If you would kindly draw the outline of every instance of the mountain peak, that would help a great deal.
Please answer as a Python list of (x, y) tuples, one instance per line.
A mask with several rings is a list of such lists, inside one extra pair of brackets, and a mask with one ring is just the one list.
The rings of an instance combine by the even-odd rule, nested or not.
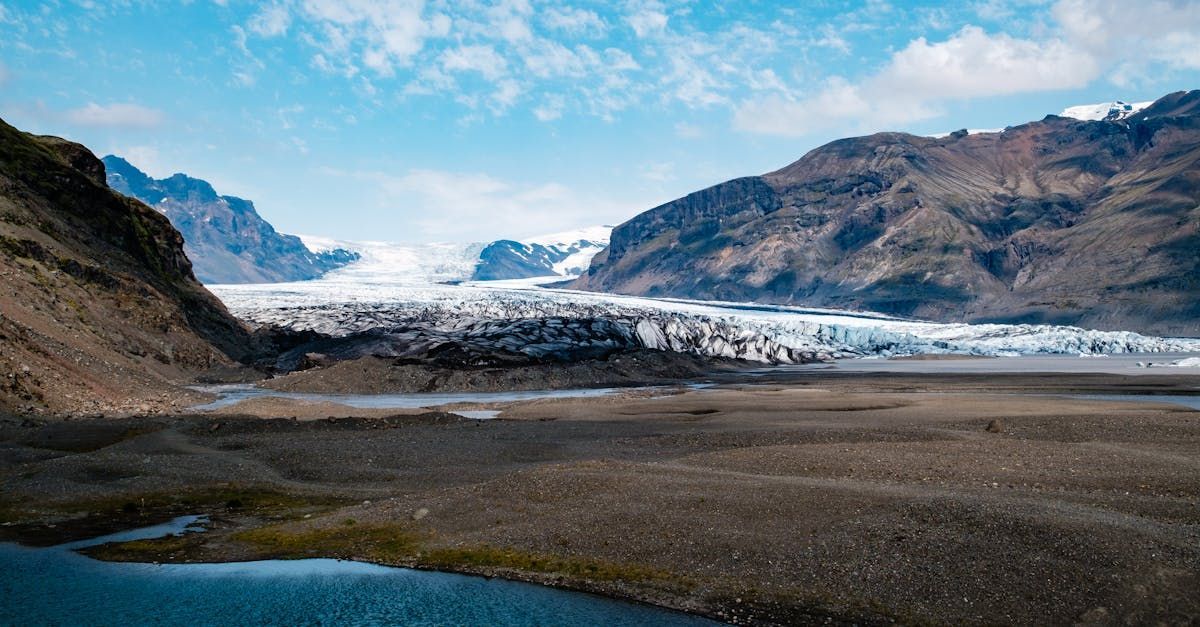
[(1065, 108), (1058, 116), (1090, 121), (1116, 121), (1125, 119), (1152, 105), (1156, 101), (1149, 101), (1130, 103), (1119, 100), (1111, 102), (1073, 106)]

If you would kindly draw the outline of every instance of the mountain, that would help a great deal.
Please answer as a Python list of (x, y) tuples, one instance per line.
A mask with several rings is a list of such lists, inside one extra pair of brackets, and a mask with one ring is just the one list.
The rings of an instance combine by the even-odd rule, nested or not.
[(488, 244), (481, 252), (472, 279), (478, 280), (517, 279), (550, 276), (574, 277), (582, 273), (593, 257), (607, 246), (612, 226), (598, 226), (579, 230), (542, 236), (522, 241), (500, 240)]
[(81, 412), (161, 405), (171, 389), (170, 381), (247, 356), (254, 341), (244, 326), (195, 279), (179, 233), (164, 216), (140, 202), (108, 189), (104, 164), (83, 146), (59, 138), (28, 135), (0, 121), (0, 295), (0, 410), (48, 409)]
[(776, 172), (732, 180), (649, 210), (614, 229), (610, 245), (572, 286), (582, 289), (644, 295), (780, 303), (867, 310), (947, 321), (1040, 322), (1200, 336), (1200, 91), (1172, 93), (1122, 120), (1085, 121), (1054, 115), (998, 133), (955, 133), (941, 139), (889, 133), (833, 141)]
[(208, 182), (181, 174), (159, 180), (153, 179), (120, 157), (110, 155), (103, 158), (109, 186), (119, 192), (138, 199), (163, 213), (183, 235), (185, 250), (193, 263), (196, 276), (204, 283), (252, 283), (293, 281), (313, 279), (358, 259), (358, 254), (342, 249), (314, 253), (307, 248), (298, 237), (279, 233), (257, 213), (251, 201), (231, 196), (219, 196)]

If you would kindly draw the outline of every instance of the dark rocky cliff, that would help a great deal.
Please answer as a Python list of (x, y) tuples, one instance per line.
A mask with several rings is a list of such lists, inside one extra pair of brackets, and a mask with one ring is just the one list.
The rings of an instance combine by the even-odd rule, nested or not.
[(1171, 94), (1124, 120), (1084, 121), (1054, 116), (994, 133), (929, 138), (891, 132), (831, 142), (777, 172), (730, 181), (647, 211), (614, 229), (609, 249), (594, 258), (588, 273), (574, 284), (578, 288), (634, 294), (789, 303), (871, 310), (950, 321), (1009, 321), (1065, 323), (1104, 329), (1128, 329), (1161, 334), (1200, 335), (1200, 91)]
[(0, 409), (108, 410), (131, 403), (156, 402), (169, 383), (196, 371), (248, 357), (254, 342), (248, 331), (195, 278), (180, 235), (162, 215), (138, 201), (113, 192), (106, 186), (104, 164), (84, 147), (58, 138), (31, 136), (0, 121)]

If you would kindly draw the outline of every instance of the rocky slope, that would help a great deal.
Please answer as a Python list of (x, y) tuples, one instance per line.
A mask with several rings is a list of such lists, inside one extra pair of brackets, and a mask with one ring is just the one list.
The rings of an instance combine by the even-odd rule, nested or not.
[(358, 259), (358, 254), (342, 249), (314, 252), (309, 250), (298, 237), (279, 233), (257, 213), (252, 202), (236, 197), (218, 195), (208, 182), (181, 174), (159, 180), (153, 179), (120, 157), (110, 155), (102, 158), (107, 170), (107, 183), (115, 190), (138, 199), (163, 213), (183, 235), (185, 251), (193, 263), (196, 276), (204, 283), (255, 283), (309, 280)]
[(1123, 119), (1088, 121), (1052, 116), (1000, 132), (929, 138), (891, 132), (831, 142), (777, 172), (729, 181), (650, 210), (615, 228), (608, 249), (596, 256), (575, 288), (632, 294), (789, 303), (869, 310), (949, 321), (1043, 322), (1174, 335), (1200, 335), (1200, 91), (1173, 93)]
[(105, 183), (105, 165), (83, 146), (57, 138), (28, 135), (0, 121), (0, 410), (48, 410), (78, 412), (124, 410), (147, 411), (173, 399), (170, 381), (248, 355), (254, 342), (245, 328), (195, 279), (180, 236), (165, 217), (140, 202), (111, 191)]

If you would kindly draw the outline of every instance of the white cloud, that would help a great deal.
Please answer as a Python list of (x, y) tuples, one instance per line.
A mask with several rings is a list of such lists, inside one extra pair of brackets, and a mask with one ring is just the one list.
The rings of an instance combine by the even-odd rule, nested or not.
[(646, 37), (665, 30), (668, 22), (668, 16), (660, 11), (644, 10), (630, 15), (626, 19), (627, 22), (639, 38)]
[(347, 176), (373, 183), (376, 187), (377, 201), (382, 208), (393, 209), (401, 208), (416, 231), (407, 238), (414, 241), (489, 241), (501, 237), (521, 237), (577, 227), (582, 224), (609, 223), (627, 217), (628, 211), (616, 203), (588, 198), (559, 183), (517, 183), (503, 180), (487, 174), (454, 172), (429, 169), (414, 169), (400, 175), (378, 172), (362, 172), (350, 173), (326, 170), (327, 174)]
[(451, 22), (449, 17), (441, 13), (426, 14), (424, 0), (304, 0), (300, 17), (316, 25), (321, 44), (329, 52), (346, 52), (356, 48), (361, 63), (381, 76), (393, 75), (396, 66), (408, 66), (415, 55), (423, 49), (427, 39), (445, 36), (450, 31)]
[[(307, 65), (329, 77), (344, 76), (353, 92), (382, 107), (390, 94), (434, 96), (460, 108), (448, 116), (477, 121), (489, 112), (501, 116), (523, 101), (537, 119), (559, 119), (569, 108), (608, 120), (633, 107), (731, 108), (737, 129), (790, 136), (812, 132), (814, 124), (866, 130), (904, 124), (939, 114), (952, 101), (1081, 87), (1102, 78), (1117, 83), (1162, 81), (1163, 68), (1200, 68), (1200, 2), (1147, 0), (1135, 11), (1115, 0), (994, 0), (976, 0), (969, 6), (930, 9), (881, 0), (872, 0), (828, 23), (812, 23), (791, 9), (744, 9), (735, 3), (716, 7), (722, 18), (711, 20), (686, 1), (624, 0), (619, 3), (579, 5), (526, 0), (268, 0), (234, 33), (245, 58), (230, 68), (233, 85), (251, 85), (264, 76), (264, 65), (252, 55), (244, 37), (288, 37), (311, 47)], [(947, 31), (966, 15), (988, 26), (965, 25), (948, 34), (926, 35), (900, 44), (873, 67), (858, 69), (852, 55), (868, 40), (882, 47), (898, 32)]]
[(560, 95), (552, 94), (545, 97), (542, 103), (536, 106), (533, 110), (533, 114), (539, 121), (546, 122), (556, 120), (562, 117), (564, 106), (565, 108), (565, 99)]
[[(581, 55), (557, 42), (549, 40), (539, 40), (532, 45), (525, 48), (522, 52), (522, 60), (526, 68), (537, 77), (542, 78), (569, 76), (582, 77), (595, 68), (590, 68), (587, 60)], [(585, 45), (580, 49), (587, 49)]]
[(606, 29), (606, 24), (598, 14), (589, 10), (571, 7), (550, 7), (542, 14), (542, 21), (547, 27), (574, 35), (580, 35), (585, 34), (595, 36), (602, 35)]
[(5, 85), (11, 78), (11, 74), (7, 67), (2, 63), (0, 63), (0, 86)]
[[(1121, 87), (1147, 75), (1162, 77), (1163, 69), (1200, 69), (1200, 3), (1154, 0), (1140, 4), (1132, 14), (1128, 4), (1114, 0), (1059, 0), (1050, 10), (1053, 26), (1034, 30), (1035, 35), (1024, 38), (1005, 33), (992, 33), (968, 24), (943, 41), (932, 42), (921, 36), (893, 54), (883, 66), (856, 83), (834, 75), (817, 91), (801, 97), (779, 89), (778, 94), (744, 100), (735, 110), (733, 121), (736, 129), (763, 134), (799, 136), (821, 129), (847, 126), (861, 131), (879, 130), (937, 116), (946, 102), (1085, 87), (1102, 77)], [(1008, 8), (991, 1), (976, 8), (981, 17), (1004, 15)]]
[[(864, 98), (859, 87), (839, 77), (835, 77), (828, 80), (822, 89), (814, 96), (801, 100), (792, 100), (776, 95), (745, 102), (737, 108), (734, 114), (734, 127), (740, 130), (763, 134), (798, 137), (823, 128), (828, 128), (837, 121), (864, 119), (887, 113), (876, 109), (880, 107), (896, 106), (896, 102), (887, 100), (876, 106)], [(895, 112), (904, 116), (928, 115), (927, 110), (915, 109)]]
[(165, 163), (156, 147), (145, 145), (132, 145), (111, 149), (109, 153), (121, 157), (151, 177), (159, 179), (167, 178), (177, 171)]
[(441, 55), (441, 67), (448, 72), (476, 72), (489, 81), (495, 81), (507, 73), (507, 62), (491, 45), (468, 45), (446, 50)]
[(240, 87), (251, 87), (256, 83), (257, 78), (252, 72), (238, 70), (233, 72), (231, 76), (231, 81), (233, 85)]
[(1144, 67), (1148, 63), (1164, 63), (1171, 67), (1193, 69), (1200, 68), (1200, 3), (1190, 1), (1144, 0), (1135, 7), (1113, 0), (1059, 0), (1052, 9), (1053, 17), (1070, 40), (1096, 58), (1116, 63), (1127, 63)]
[(868, 89), (875, 94), (898, 93), (920, 95), (926, 100), (990, 96), (1082, 87), (1099, 75), (1099, 67), (1096, 61), (1065, 41), (1058, 39), (1035, 41), (1015, 38), (1005, 34), (988, 34), (978, 27), (966, 26), (945, 41), (931, 44), (921, 37), (894, 55), (889, 63), (874, 79)]
[(522, 94), (523, 90), (517, 81), (510, 79), (505, 79), (500, 81), (496, 85), (496, 89), (491, 95), (489, 105), (496, 114), (502, 113), (510, 108), (515, 104)]
[(273, 37), (282, 35), (286, 33), (291, 22), (291, 15), (287, 8), (277, 3), (263, 8), (248, 21), (247, 27), (250, 31), (265, 37)]
[(80, 108), (70, 110), (65, 113), (66, 121), (83, 126), (148, 129), (159, 126), (165, 119), (165, 114), (158, 110), (131, 103), (115, 103), (107, 105), (102, 105), (92, 102)]
[(520, 42), (530, 40), (533, 35), (527, 20), (533, 11), (528, 0), (502, 0), (491, 7), (487, 12), (491, 31), (509, 42)]

